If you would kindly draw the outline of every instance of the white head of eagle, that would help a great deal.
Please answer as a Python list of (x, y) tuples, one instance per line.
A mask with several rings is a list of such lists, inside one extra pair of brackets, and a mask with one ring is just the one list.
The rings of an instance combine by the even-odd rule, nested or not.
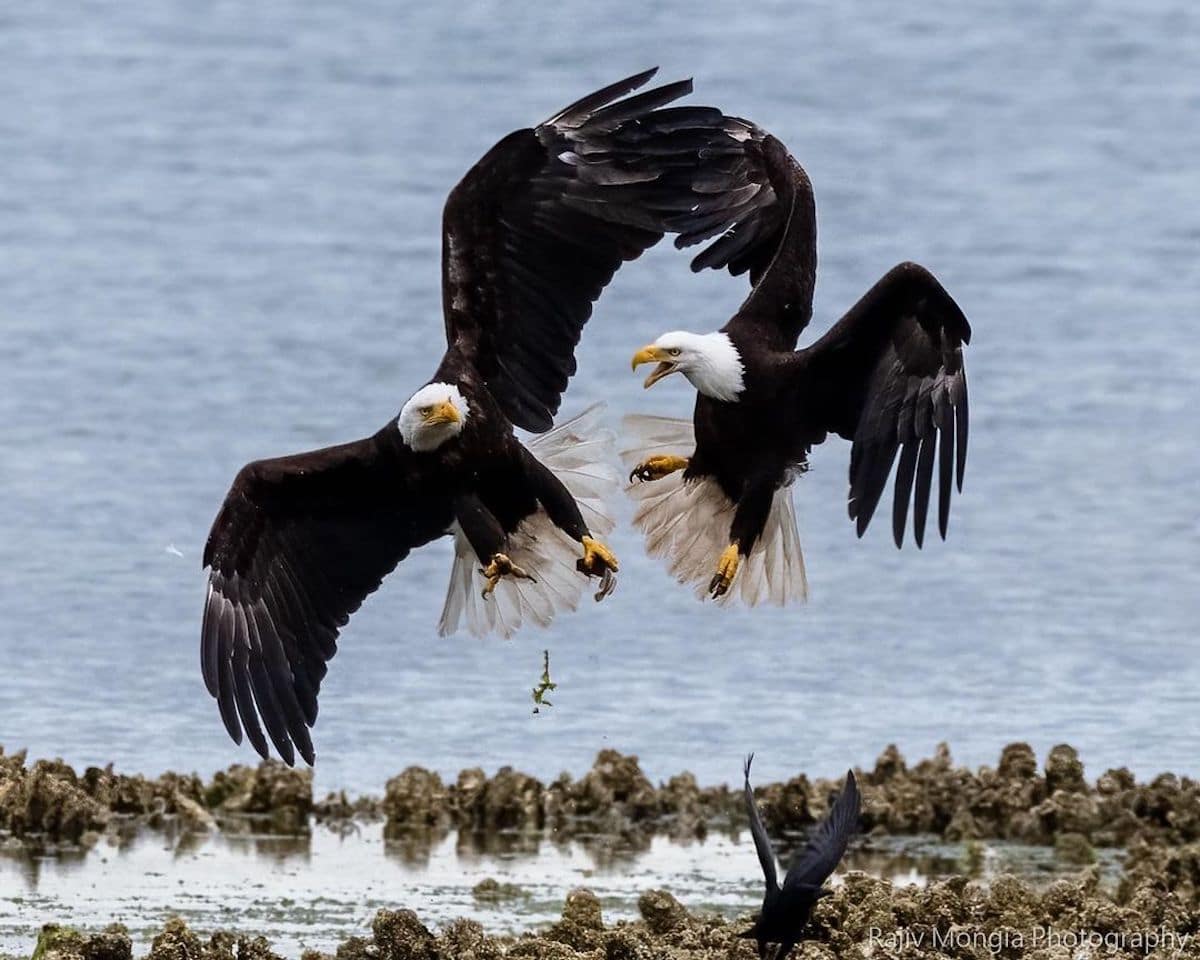
[(452, 384), (433, 382), (421, 388), (404, 404), (397, 419), (397, 426), (405, 443), (415, 451), (426, 452), (434, 450), (461, 433), (469, 413), (469, 406), (458, 387)]
[(744, 388), (744, 365), (736, 348), (726, 333), (697, 334), (684, 331), (674, 331), (663, 334), (653, 343), (639, 350), (633, 357), (632, 364), (634, 370), (641, 363), (657, 362), (657, 366), (646, 379), (644, 386), (648, 388), (665, 377), (677, 372), (682, 373), (701, 394), (720, 401), (734, 402)]

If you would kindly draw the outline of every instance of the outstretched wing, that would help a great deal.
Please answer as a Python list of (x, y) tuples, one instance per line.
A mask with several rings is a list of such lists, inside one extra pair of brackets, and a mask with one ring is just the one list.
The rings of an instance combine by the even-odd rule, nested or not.
[(231, 737), (240, 744), (243, 730), (261, 757), (270, 755), (263, 727), (282, 759), (294, 763), (294, 747), (310, 765), (315, 757), (308, 729), (316, 721), (318, 692), (341, 629), (361, 603), (411, 550), (445, 531), (450, 522), (448, 502), (412, 466), (412, 456), (398, 439), (391, 441), (382, 433), (364, 440), (299, 455), (250, 463), (239, 472), (214, 522), (205, 548), (204, 563), (210, 572), (201, 636), (201, 660), (204, 679)]
[(861, 807), (861, 800), (855, 776), (852, 771), (848, 771), (842, 792), (824, 819), (811, 830), (804, 845), (794, 856), (785, 878), (784, 888), (807, 887), (819, 888), (833, 872), (843, 857), (850, 838), (857, 831)]
[(902, 544), (910, 499), (913, 504), (913, 534), (919, 548), (922, 544), (931, 490), (936, 447), (939, 470), (938, 526), (943, 539), (946, 535), (953, 484), (961, 493), (968, 441), (968, 398), (962, 347), (970, 341), (971, 329), (960, 308), (929, 271), (914, 263), (903, 263), (892, 269), (816, 343), (794, 355), (800, 400), (798, 417), (821, 434), (830, 430), (851, 441), (849, 512), (860, 536), (865, 532), (882, 494), (898, 452), (893, 511), (893, 532), (897, 548)]
[(779, 140), (745, 120), (736, 131), (739, 149), (729, 152), (714, 186), (718, 193), (711, 202), (715, 208), (709, 218), (681, 234), (675, 241), (679, 248), (722, 234), (692, 260), (692, 270), (727, 268), (734, 277), (748, 272), (752, 291), (723, 330), (730, 332), (742, 331), (769, 350), (791, 351), (810, 318), (816, 264), (815, 207), (811, 183), (804, 171)]
[(751, 753), (744, 762), (744, 795), (750, 827), (756, 850), (763, 873), (767, 889), (773, 890), (778, 888), (776, 861), (774, 851), (761, 819), (760, 813), (754, 799), (752, 788), (749, 781), (750, 770), (754, 755)]
[(742, 150), (729, 131), (738, 125), (713, 108), (665, 106), (692, 91), (690, 79), (626, 97), (655, 75), (652, 69), (611, 85), (576, 102), (536, 128), (513, 132), (489, 151), (450, 193), (443, 217), (443, 301), (448, 342), (479, 370), (497, 401), (515, 425), (538, 432), (548, 429), (575, 367), (574, 350), (595, 301), (621, 264), (637, 257), (668, 232), (688, 229), (710, 214), (704, 204), (723, 201), (733, 181), (720, 165)]

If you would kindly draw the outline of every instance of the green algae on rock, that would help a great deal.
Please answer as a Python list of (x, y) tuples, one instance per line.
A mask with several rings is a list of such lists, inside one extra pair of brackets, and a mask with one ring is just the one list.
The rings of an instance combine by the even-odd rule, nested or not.
[(132, 960), (132, 945), (127, 929), (119, 924), (112, 924), (99, 933), (85, 935), (69, 927), (50, 924), (43, 927), (30, 960)]

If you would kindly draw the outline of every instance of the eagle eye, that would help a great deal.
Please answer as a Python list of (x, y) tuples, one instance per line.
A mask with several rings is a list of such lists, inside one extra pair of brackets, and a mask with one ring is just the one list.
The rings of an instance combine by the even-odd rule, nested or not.
[(674, 356), (679, 356), (681, 352), (681, 348), (670, 348), (668, 351), (669, 355)]

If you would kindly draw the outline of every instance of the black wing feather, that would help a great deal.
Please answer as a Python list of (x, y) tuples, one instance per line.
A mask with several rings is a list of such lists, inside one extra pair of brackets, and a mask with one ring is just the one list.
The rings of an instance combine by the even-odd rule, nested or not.
[(853, 771), (848, 771), (843, 790), (824, 819), (811, 830), (804, 845), (794, 856), (785, 878), (784, 889), (799, 887), (819, 888), (833, 872), (843, 857), (849, 841), (858, 828), (861, 806), (861, 798)]
[(913, 526), (914, 538), (918, 548), (923, 546), (924, 535), (932, 480), (935, 448), (935, 440), (927, 434), (912, 442), (921, 444), (917, 464), (915, 499), (913, 510)]
[(963, 348), (970, 340), (970, 326), (956, 303), (927, 269), (908, 262), (892, 269), (819, 341), (794, 355), (800, 402), (799, 416), (816, 442), (829, 430), (853, 441), (850, 461), (848, 510), (860, 537), (867, 530), (899, 452), (892, 517), (895, 545), (902, 545), (911, 493), (914, 541), (922, 547), (936, 464), (938, 488), (938, 530), (944, 539), (947, 533), (952, 485), (961, 490), (967, 450), (968, 410)]
[(657, 66), (615, 82), (581, 98), (569, 105), (547, 120), (545, 124), (558, 125), (567, 128), (578, 126), (603, 106), (641, 87), (657, 73)]
[(725, 152), (738, 146), (739, 125), (713, 108), (665, 106), (690, 92), (691, 81), (678, 81), (626, 98), (655, 75), (652, 69), (617, 82), (579, 100), (538, 127), (515, 132), (499, 142), (467, 174), (448, 196), (443, 219), (443, 299), (448, 344), (478, 370), (507, 417), (519, 427), (540, 432), (549, 428), (575, 366), (573, 352), (597, 298), (622, 263), (638, 257), (666, 233), (687, 230), (698, 221), (697, 202), (741, 182), (722, 170)]
[(799, 336), (809, 322), (816, 265), (815, 206), (812, 187), (807, 175), (779, 140), (744, 120), (735, 146), (724, 167), (724, 176), (713, 183), (718, 195), (702, 206), (694, 224), (677, 238), (676, 245), (682, 247), (721, 235), (692, 260), (692, 270), (727, 269), (734, 277), (748, 272), (752, 291), (723, 330), (740, 335), (772, 350), (793, 351)]
[(778, 888), (776, 861), (774, 851), (762, 821), (760, 813), (754, 799), (753, 792), (749, 779), (750, 771), (754, 755), (751, 753), (744, 762), (744, 796), (751, 832), (760, 864), (763, 872), (767, 890), (773, 890)]
[(309, 731), (317, 716), (317, 697), (340, 629), (362, 602), (412, 549), (443, 533), (450, 522), (449, 498), (414, 465), (414, 459), (391, 426), (372, 438), (300, 455), (250, 463), (239, 472), (214, 523), (203, 557), (210, 576), (201, 633), (201, 664), (206, 687), (217, 703), (229, 735), (239, 744), (244, 733), (260, 756), (269, 756), (268, 738), (284, 761), (292, 765), (296, 752), (311, 765), (315, 757)]

